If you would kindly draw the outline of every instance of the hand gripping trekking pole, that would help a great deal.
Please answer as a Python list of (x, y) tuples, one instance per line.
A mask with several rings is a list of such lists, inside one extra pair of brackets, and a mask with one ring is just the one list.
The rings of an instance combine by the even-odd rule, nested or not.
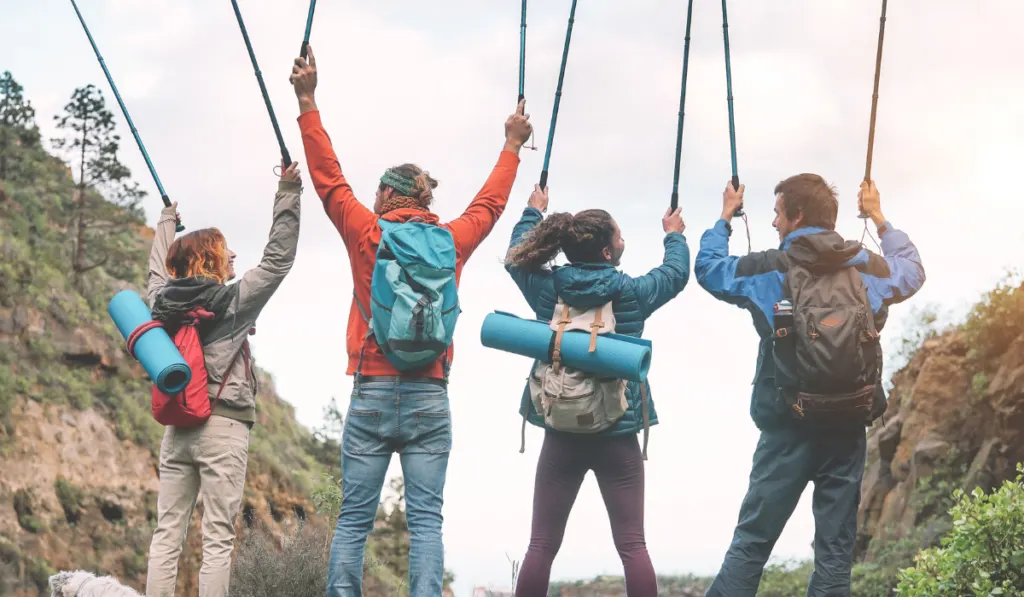
[[(290, 155), (286, 148), (272, 105), (270, 101), (264, 81), (255, 56), (236, 0), (231, 0), (234, 11), (245, 43), (263, 96), (281, 152), (284, 166), (285, 169), (292, 164)], [(307, 31), (310, 25), (311, 24), (307, 24)]]
[(317, 0), (310, 0), (310, 4), (308, 14), (304, 37), (300, 50), (300, 55), (303, 60), (307, 60), (307, 46), (308, 48), (316, 1)]
[(565, 71), (573, 24), (577, 0), (573, 0), (571, 7), (570, 15), (557, 85), (553, 110), (544, 163), (540, 179), (540, 188), (544, 190), (547, 186), (550, 159), (555, 131), (557, 116), (559, 108)]
[[(737, 163), (734, 116), (733, 105), (733, 96), (731, 78), (731, 68), (726, 0), (722, 1), (724, 48), (726, 72), (727, 84), (727, 93), (729, 124), (731, 154), (732, 176), (732, 184), (734, 189), (738, 191), (739, 187), (739, 181)], [(736, 210), (735, 216), (743, 217), (745, 215), (741, 205), (740, 209)]]
[[(100, 53), (94, 40), (75, 1), (70, 0), (87, 36), (117, 101), (127, 122), (153, 178), (165, 207), (171, 207), (171, 202), (163, 187), (139, 134), (132, 120)], [(180, 218), (176, 216), (176, 229), (179, 233), (185, 229), (181, 223)]]
[[(522, 3), (520, 35), (520, 51), (519, 74), (518, 102), (524, 101), (525, 96), (525, 68), (526, 46), (526, 30), (527, 24), (526, 20), (527, 10), (527, 0), (523, 0)], [(537, 147), (534, 145), (526, 148), (536, 151)], [(531, 138), (534, 136), (531, 131)]]
[(689, 0), (688, 4), (686, 25), (684, 43), (684, 50), (681, 91), (678, 118), (674, 174), (670, 206), (670, 211), (673, 212), (678, 208), (678, 187), (680, 175), (681, 150), (683, 131), (685, 101), (687, 78), (688, 57), (690, 37), (690, 28), (693, 4), (693, 0)]
[[(883, 0), (880, 23), (876, 59), (871, 111), (870, 118), (868, 142), (867, 154), (864, 181), (870, 183), (870, 177), (873, 153), (873, 148), (880, 76), (880, 70), (881, 66), (887, 1)], [(869, 216), (861, 210), (859, 217), (866, 220)]]

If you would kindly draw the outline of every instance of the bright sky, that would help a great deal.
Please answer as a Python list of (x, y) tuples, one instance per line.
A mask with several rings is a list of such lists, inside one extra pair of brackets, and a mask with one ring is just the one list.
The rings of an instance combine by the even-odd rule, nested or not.
[[(1024, 250), (1024, 207), (1012, 186), (1024, 154), (1024, 72), (1015, 68), (1024, 51), (1016, 26), (1024, 19), (1024, 4), (1014, 0), (904, 0), (889, 3), (873, 169), (887, 217), (913, 239), (924, 257), (928, 282), (911, 303), (894, 309), (886, 335), (893, 347), (913, 309), (933, 302), (957, 314), (997, 281)], [(435, 207), (444, 220), (458, 215), (485, 179), (503, 144), (503, 122), (514, 108), (518, 74), (519, 1), (321, 2), (311, 36), (320, 69), (318, 99), (324, 122), (356, 193), (368, 205), (383, 168), (406, 161), (418, 162), (440, 180)], [(238, 271), (257, 265), (268, 232), (279, 151), (229, 2), (189, 0), (80, 0), (79, 4), (166, 187), (190, 229), (219, 225), (238, 254)], [(540, 151), (525, 151), (508, 211), (464, 271), (451, 398), (455, 432), (444, 505), (446, 564), (456, 572), (458, 596), (479, 584), (507, 585), (511, 572), (505, 556), (521, 559), (528, 543), (533, 479), (543, 432), (530, 428), (526, 455), (518, 454), (519, 419), (516, 410), (529, 361), (479, 346), (481, 319), (495, 308), (529, 315), (525, 302), (500, 264), (511, 231), (541, 170), (570, 0), (547, 0), (530, 6), (526, 93)], [(863, 174), (880, 6), (878, 2), (801, 0), (781, 4), (733, 0), (729, 12), (738, 160), (755, 249), (778, 243), (771, 225), (775, 183), (796, 172), (818, 172), (840, 188), (840, 232), (859, 239), (855, 193)], [(617, 217), (628, 243), (622, 269), (637, 276), (661, 262), (661, 219), (670, 195), (686, 7), (684, 2), (588, 0), (577, 9), (549, 178), (552, 210), (608, 209)], [(712, 299), (693, 279), (680, 296), (650, 319), (646, 335), (655, 345), (651, 378), (662, 424), (652, 430), (646, 474), (647, 541), (658, 573), (715, 573), (731, 537), (758, 433), (747, 415), (757, 342), (748, 314)], [(345, 407), (352, 380), (342, 375), (351, 278), (344, 247), (307, 179), (298, 263), (260, 318), (253, 349), (303, 423), (314, 426), (332, 394)], [(694, 8), (680, 199), (692, 254), (720, 211), (721, 191), (730, 174), (721, 13), (716, 2), (701, 2)], [(77, 85), (99, 85), (116, 114), (115, 101), (69, 3), (62, 0), (1, 0), (0, 56), (34, 102), (44, 134)], [(301, 41), (308, 6), (305, 0), (241, 1), (241, 8), (289, 149), (305, 171), (296, 104), (287, 77)], [(597, 486), (589, 477), (573, 511), (552, 579), (574, 579), (621, 572)], [(809, 557), (813, 530), (808, 492), (775, 550), (779, 557)], [(150, 195), (147, 221), (155, 223), (161, 203), (120, 113), (123, 157)], [(747, 251), (739, 222), (732, 252)]]

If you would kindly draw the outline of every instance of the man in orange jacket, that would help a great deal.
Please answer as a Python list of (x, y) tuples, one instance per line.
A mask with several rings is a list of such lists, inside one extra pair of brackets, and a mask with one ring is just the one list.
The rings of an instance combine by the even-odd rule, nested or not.
[(381, 234), (380, 220), (399, 223), (415, 219), (446, 228), (452, 235), (456, 252), (456, 284), (466, 261), (490, 232), (505, 209), (518, 169), (520, 149), (533, 133), (522, 101), (505, 123), (506, 139), (496, 165), (479, 193), (460, 217), (443, 225), (429, 208), (438, 182), (415, 164), (405, 164), (388, 169), (381, 178), (372, 212), (356, 199), (341, 170), (329, 138), (322, 125), (314, 97), (318, 73), (312, 47), (308, 48), (309, 62), (297, 57), (290, 77), (300, 106), (299, 122), (310, 176), (327, 214), (339, 232), (350, 256), (355, 296), (350, 305), (347, 336), (348, 376), (359, 372), (346, 418), (342, 444), (343, 503), (332, 543), (327, 597), (360, 597), (365, 543), (372, 527), (392, 452), (400, 453), (406, 492), (406, 513), (411, 537), (409, 569), (411, 597), (435, 597), (441, 594), (443, 579), (443, 547), (441, 538), (443, 491), (452, 437), (446, 376), (454, 352), (450, 346), (443, 357), (417, 371), (400, 373), (384, 355), (373, 336), (367, 337), (368, 325), (358, 305), (370, 305), (370, 286)]

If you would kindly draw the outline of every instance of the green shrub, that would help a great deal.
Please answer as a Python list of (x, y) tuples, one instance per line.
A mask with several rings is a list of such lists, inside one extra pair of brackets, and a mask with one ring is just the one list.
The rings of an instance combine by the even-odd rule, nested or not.
[(915, 560), (915, 566), (900, 572), (897, 593), (900, 597), (952, 597), (1024, 594), (1024, 465), (1018, 465), (1018, 477), (1012, 481), (1008, 480), (991, 494), (986, 494), (978, 487), (969, 496), (959, 489), (954, 494), (955, 504), (950, 512), (953, 518), (953, 529), (942, 541), (941, 546), (923, 551)]
[(813, 568), (813, 561), (803, 562), (782, 562), (766, 566), (763, 573), (757, 593), (757, 597), (797, 597), (805, 595)]
[(1009, 348), (1010, 344), (1024, 333), (1024, 291), (1022, 291), (1020, 274), (1010, 271), (995, 289), (987, 293), (980, 302), (973, 307), (962, 327), (966, 333), (971, 347), (971, 357), (980, 362), (986, 362), (1003, 353)]
[(272, 534), (261, 525), (250, 530), (239, 544), (237, 556), (231, 578), (230, 594), (239, 597), (278, 597), (284, 595), (292, 597), (319, 597), (323, 595), (327, 580), (331, 532), (322, 526), (304, 524), (299, 526), (297, 530), (284, 536), (280, 548)]
[(83, 496), (81, 490), (62, 477), (58, 477), (55, 482), (55, 492), (59, 502), (65, 514), (65, 518), (70, 525), (76, 525), (81, 516)]

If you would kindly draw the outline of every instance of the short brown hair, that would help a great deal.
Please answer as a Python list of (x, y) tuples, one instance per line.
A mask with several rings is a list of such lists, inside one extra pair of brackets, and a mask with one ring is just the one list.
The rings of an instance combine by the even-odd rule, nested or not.
[(196, 276), (210, 278), (222, 284), (226, 281), (229, 272), (228, 268), (229, 262), (225, 238), (217, 228), (207, 228), (194, 231), (176, 239), (169, 248), (165, 262), (167, 268), (171, 276), (177, 279)]
[(795, 219), (798, 215), (802, 215), (802, 226), (823, 228), (829, 230), (834, 230), (838, 211), (837, 193), (834, 187), (826, 182), (820, 175), (804, 173), (792, 176), (780, 182), (775, 188), (774, 193), (782, 196), (781, 205), (787, 219)]

